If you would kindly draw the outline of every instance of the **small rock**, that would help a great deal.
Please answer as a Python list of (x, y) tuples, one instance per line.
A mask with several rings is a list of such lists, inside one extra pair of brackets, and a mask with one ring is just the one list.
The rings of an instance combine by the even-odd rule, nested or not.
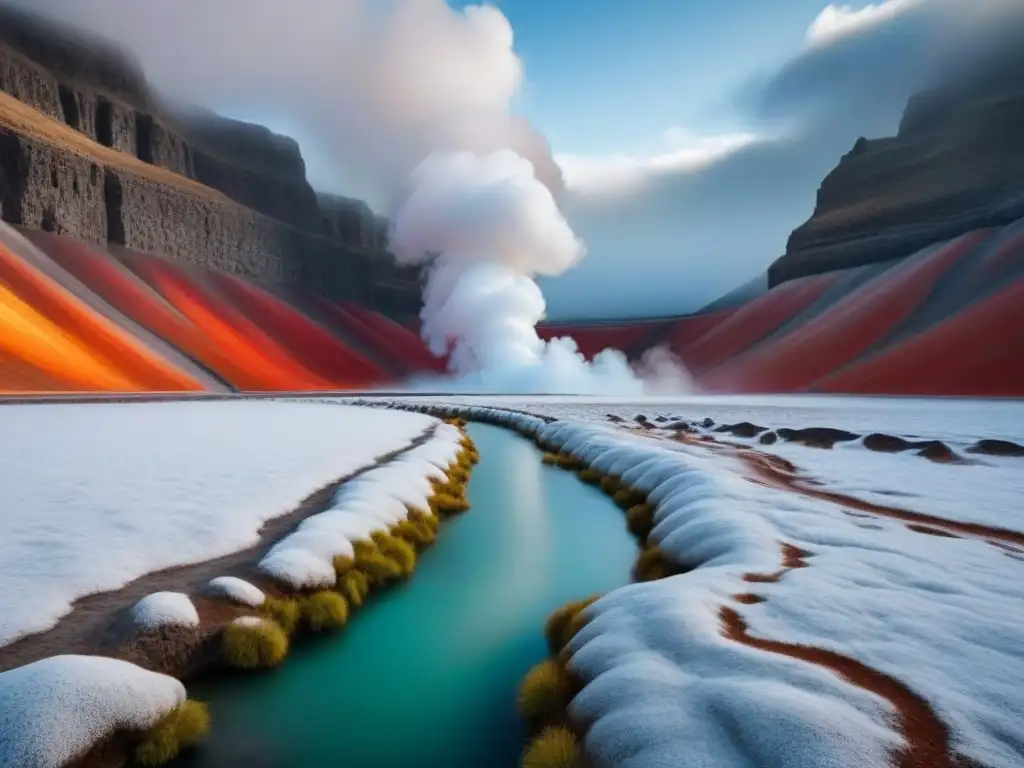
[(914, 447), (914, 444), (909, 441), (899, 437), (881, 433), (872, 433), (864, 438), (863, 445), (866, 449), (874, 451), (889, 453), (895, 453), (905, 451)]
[(750, 438), (755, 437), (763, 432), (767, 431), (767, 428), (745, 421), (736, 424), (720, 426), (715, 429), (715, 432), (722, 433), (729, 433), (737, 437)]
[(1016, 457), (1024, 457), (1024, 447), (1014, 442), (996, 439), (983, 439), (966, 449), (968, 453), (989, 455), (993, 456)]
[(963, 459), (958, 456), (944, 443), (940, 441), (934, 440), (915, 444), (914, 448), (921, 448), (917, 451), (917, 455), (924, 457), (934, 462), (941, 463), (963, 463)]
[(847, 442), (857, 439), (860, 435), (848, 431), (834, 428), (818, 427), (813, 427), (802, 429), (795, 429), (783, 428), (777, 430), (778, 437), (786, 441), (799, 443), (810, 447), (830, 449), (838, 442)]
[(709, 429), (715, 426), (715, 422), (710, 418), (705, 418), (701, 423), (700, 421), (700, 426), (705, 429)]
[(776, 443), (778, 440), (778, 436), (773, 432), (770, 431), (766, 433), (761, 435), (759, 439), (759, 444), (770, 445)]

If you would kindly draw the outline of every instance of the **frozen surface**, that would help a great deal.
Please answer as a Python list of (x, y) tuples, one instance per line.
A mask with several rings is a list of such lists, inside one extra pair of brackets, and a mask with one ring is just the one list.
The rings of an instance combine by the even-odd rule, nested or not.
[(196, 608), (187, 594), (176, 592), (155, 592), (141, 599), (133, 606), (132, 613), (133, 622), (138, 627), (145, 630), (153, 630), (169, 626), (195, 627), (199, 626), (200, 621)]
[(126, 662), (109, 658), (71, 655), (52, 657), (0, 674), (0, 765), (12, 768), (59, 768), (117, 730), (150, 728), (185, 699), (184, 686), (172, 677), (148, 671)]
[(256, 586), (240, 578), (229, 576), (223, 576), (212, 579), (206, 587), (209, 594), (226, 598), (240, 604), (255, 607), (261, 606), (265, 600), (265, 594)]
[(0, 407), (0, 503), (0, 571), (5, 585), (0, 600), (0, 644), (52, 626), (79, 596), (117, 588), (150, 571), (215, 558), (256, 544), (262, 522), (294, 509), (311, 491), (373, 462), (379, 456), (403, 448), (437, 421), (421, 415), (353, 408), (330, 403), (236, 401), (67, 405), (12, 405)]
[(388, 463), (365, 472), (343, 484), (337, 492), (330, 509), (305, 519), (296, 530), (277, 543), (258, 565), (262, 572), (297, 589), (329, 588), (337, 582), (333, 561), (338, 556), (353, 557), (352, 542), (369, 539), (375, 531), (385, 531), (408, 515), (409, 508), (429, 512), (429, 497), (434, 493), (430, 480), (447, 478), (443, 471), (456, 461), (461, 447), (462, 433), (454, 426), (442, 423), (437, 425), (428, 441), (405, 452)]
[[(656, 510), (652, 541), (688, 572), (661, 581), (627, 586), (604, 597), (590, 609), (593, 619), (574, 640), (572, 664), (588, 684), (572, 704), (572, 714), (587, 730), (587, 747), (599, 767), (652, 768), (675, 765), (703, 765), (730, 768), (886, 768), (906, 742), (901, 727), (910, 717), (924, 741), (941, 746), (948, 728), (948, 755), (962, 754), (990, 768), (1024, 765), (1024, 651), (1019, 628), (1024, 622), (1024, 562), (1019, 554), (988, 543), (985, 537), (944, 538), (915, 532), (898, 521), (843, 509), (839, 505), (750, 482), (739, 463), (703, 448), (642, 437), (589, 421), (565, 420), (548, 425), (528, 416), (505, 414), (501, 418), (527, 427), (549, 442), (649, 493)], [(866, 666), (874, 678), (841, 678), (826, 666), (790, 655), (796, 645), (823, 649)], [(750, 636), (783, 644), (765, 651), (725, 635), (722, 609), (734, 610)], [(876, 680), (898, 681), (915, 694), (906, 701), (891, 701)], [(784, 568), (783, 545), (803, 551), (806, 567)], [(734, 596), (753, 593), (764, 602), (744, 604)], [(778, 576), (777, 581), (749, 581), (749, 575)], [(919, 457), (912, 457), (923, 471), (934, 465)]]

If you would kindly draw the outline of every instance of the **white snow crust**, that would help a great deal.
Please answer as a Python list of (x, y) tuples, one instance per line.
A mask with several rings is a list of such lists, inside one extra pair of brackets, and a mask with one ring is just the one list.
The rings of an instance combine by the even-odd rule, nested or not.
[(252, 607), (259, 607), (265, 602), (265, 594), (258, 587), (240, 578), (229, 576), (223, 576), (212, 579), (207, 586), (207, 590), (210, 594), (226, 598), (240, 604)]
[(118, 730), (146, 730), (185, 700), (185, 687), (174, 678), (153, 672), (123, 661), (102, 657), (65, 655), (53, 657), (0, 673), (0, 765), (12, 768), (60, 768)]
[(409, 509), (429, 510), (429, 499), (433, 494), (432, 479), (446, 479), (445, 470), (455, 462), (461, 448), (462, 432), (452, 425), (441, 423), (435, 427), (432, 435), (423, 443), (410, 449), (386, 464), (371, 469), (344, 483), (335, 494), (332, 507), (303, 521), (296, 530), (275, 544), (258, 566), (261, 571), (296, 589), (326, 588), (335, 585), (336, 577), (333, 561), (336, 556), (353, 557), (352, 542), (369, 539), (375, 531), (385, 531), (408, 515)]
[(0, 485), (4, 509), (0, 517), (0, 569), (5, 585), (0, 601), (0, 645), (53, 626), (77, 597), (120, 587), (147, 572), (212, 559), (254, 545), (264, 521), (292, 510), (314, 489), (371, 464), (380, 456), (403, 448), (437, 421), (422, 415), (343, 406), (334, 402), (244, 401), (5, 406), (0, 414)]
[[(603, 597), (589, 609), (592, 619), (573, 641), (572, 665), (588, 684), (571, 705), (572, 718), (586, 728), (586, 747), (599, 767), (654, 768), (683, 765), (735, 768), (888, 768), (893, 751), (904, 744), (892, 703), (820, 666), (750, 647), (723, 637), (719, 611), (726, 606), (741, 615), (753, 637), (812, 646), (843, 654), (897, 680), (928, 702), (950, 731), (953, 750), (991, 768), (1018, 768), (1024, 761), (1024, 649), (1019, 628), (1024, 624), (1024, 559), (978, 538), (944, 538), (916, 533), (897, 520), (851, 513), (838, 505), (755, 484), (744, 477), (742, 465), (705, 449), (635, 435), (590, 421), (553, 422), (479, 406), (449, 406), (468, 418), (488, 416), (533, 432), (543, 440), (650, 493), (657, 521), (651, 537), (672, 561), (692, 570), (660, 581), (626, 586)], [(806, 551), (808, 567), (790, 570), (776, 583), (750, 583), (744, 574), (778, 572), (785, 543)], [(1002, 523), (1021, 521), (1003, 494)], [(732, 596), (752, 592), (765, 599), (761, 604), (740, 604)], [(906, 457), (926, 474), (933, 465), (921, 457)]]
[(141, 599), (132, 608), (132, 618), (136, 626), (145, 630), (153, 630), (168, 626), (197, 627), (201, 623), (196, 608), (187, 594), (176, 592), (155, 592)]

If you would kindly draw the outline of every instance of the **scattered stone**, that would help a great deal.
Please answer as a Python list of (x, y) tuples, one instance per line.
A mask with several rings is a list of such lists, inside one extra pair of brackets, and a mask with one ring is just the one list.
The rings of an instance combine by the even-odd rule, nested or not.
[(609, 413), (605, 415), (607, 419), (615, 423), (621, 423), (625, 421), (623, 418), (614, 414)]
[(778, 440), (778, 436), (773, 432), (770, 431), (766, 433), (761, 435), (759, 439), (759, 443), (765, 445), (770, 445), (776, 443)]
[(688, 422), (684, 420), (680, 420), (667, 425), (666, 429), (678, 431), (691, 432), (695, 431), (693, 426)]
[(700, 421), (700, 426), (705, 429), (709, 429), (715, 426), (715, 422), (710, 418), (705, 418), (701, 423)]
[(1014, 442), (996, 439), (983, 439), (966, 449), (968, 453), (1008, 457), (1024, 457), (1024, 447)]
[(895, 453), (909, 450), (914, 447), (914, 443), (899, 437), (882, 433), (872, 433), (864, 438), (863, 445), (866, 449), (879, 452), (890, 453)]
[(739, 423), (720, 426), (715, 429), (715, 432), (722, 433), (729, 433), (735, 436), (745, 438), (751, 438), (755, 437), (763, 432), (767, 431), (767, 428), (745, 421)]
[(834, 428), (818, 427), (813, 427), (802, 429), (796, 429), (782, 428), (777, 430), (778, 437), (788, 442), (793, 442), (816, 448), (831, 449), (837, 442), (847, 442), (857, 439), (859, 435), (848, 431)]
[(914, 448), (921, 448), (917, 451), (917, 455), (938, 463), (965, 463), (963, 459), (956, 454), (944, 443), (940, 441), (934, 440), (914, 444)]
[(663, 423), (668, 421), (667, 417), (663, 415), (658, 415), (654, 420), (654, 421), (659, 423)]
[(654, 425), (650, 422), (644, 414), (638, 414), (634, 419), (639, 425), (646, 429), (653, 429)]

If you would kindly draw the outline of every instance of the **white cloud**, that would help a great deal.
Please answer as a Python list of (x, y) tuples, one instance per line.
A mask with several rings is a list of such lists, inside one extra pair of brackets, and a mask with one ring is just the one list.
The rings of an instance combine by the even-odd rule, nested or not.
[(614, 195), (634, 192), (654, 176), (670, 173), (684, 174), (700, 170), (759, 139), (758, 135), (747, 133), (733, 133), (710, 136), (696, 136), (678, 127), (665, 130), (658, 150), (645, 153), (619, 153), (603, 155), (585, 155), (559, 154), (554, 157), (561, 168), (568, 187), (581, 193)]
[(889, 21), (912, 8), (922, 5), (928, 0), (883, 0), (882, 2), (870, 4), (858, 9), (846, 4), (833, 3), (824, 8), (807, 29), (806, 36), (807, 44), (813, 47), (831, 44), (841, 38), (861, 33)]

